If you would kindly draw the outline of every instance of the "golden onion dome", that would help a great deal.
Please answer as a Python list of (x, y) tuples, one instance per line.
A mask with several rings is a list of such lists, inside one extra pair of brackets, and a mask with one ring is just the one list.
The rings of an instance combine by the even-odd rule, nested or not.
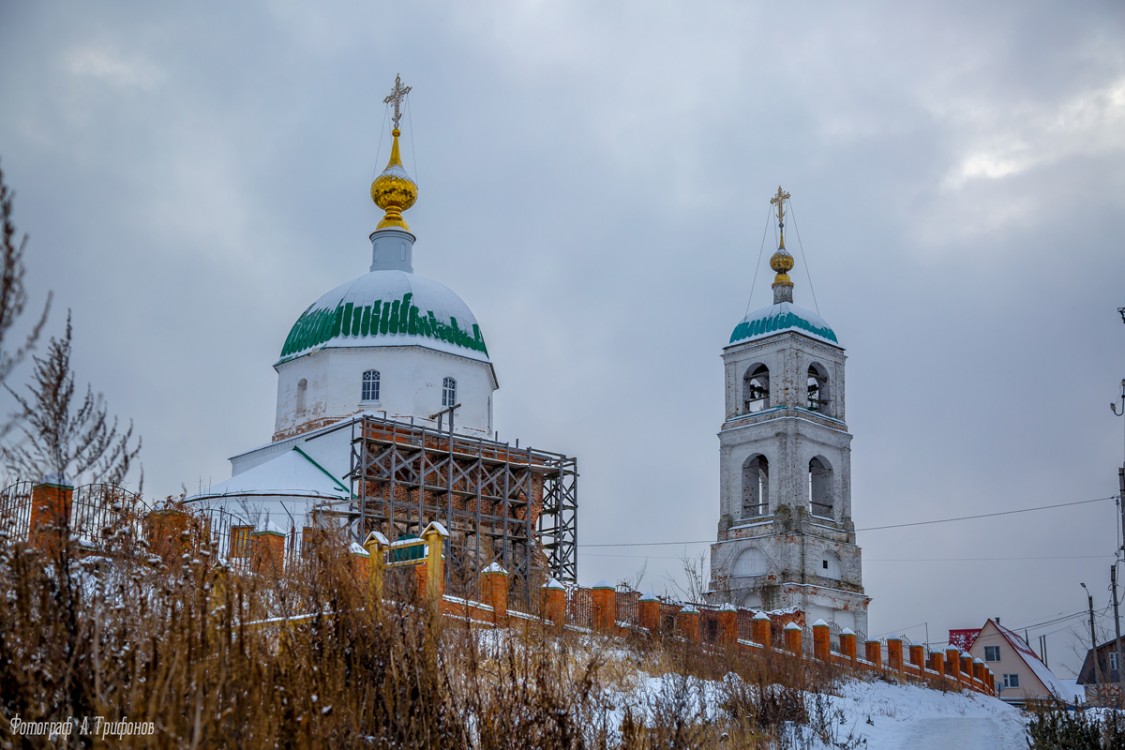
[(403, 218), (402, 212), (413, 206), (418, 196), (418, 187), (405, 170), (401, 161), (398, 140), (401, 131), (396, 127), (392, 132), (393, 140), (390, 158), (387, 166), (381, 174), (372, 182), (370, 190), (372, 201), (386, 213), (377, 226), (376, 231), (388, 228), (397, 228), (410, 231), (409, 227)]
[(794, 258), (782, 245), (770, 259), (770, 267), (777, 273), (773, 284), (783, 284), (792, 285), (788, 272), (794, 268)]

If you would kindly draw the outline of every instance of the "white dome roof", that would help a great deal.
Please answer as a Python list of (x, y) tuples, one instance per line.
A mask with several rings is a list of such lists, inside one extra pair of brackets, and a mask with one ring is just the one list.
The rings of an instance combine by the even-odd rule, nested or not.
[(402, 270), (375, 270), (333, 289), (308, 307), (293, 326), (283, 346), (278, 364), (324, 348), (347, 347), (419, 346), (490, 363), (486, 346), (476, 318), (465, 303), (450, 289), (437, 281)]

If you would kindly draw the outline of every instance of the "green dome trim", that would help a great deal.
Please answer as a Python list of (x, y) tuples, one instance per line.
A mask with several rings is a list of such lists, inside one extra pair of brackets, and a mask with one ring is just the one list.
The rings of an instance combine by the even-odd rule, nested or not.
[(803, 331), (822, 339), (838, 344), (837, 336), (832, 329), (826, 325), (818, 325), (789, 310), (783, 310), (770, 315), (740, 322), (733, 331), (729, 340), (730, 344), (787, 330), (795, 329)]
[(433, 339), (488, 355), (479, 325), (473, 323), (471, 332), (463, 330), (454, 316), (448, 322), (438, 319), (432, 311), (423, 311), (413, 304), (413, 292), (407, 292), (400, 299), (375, 301), (369, 305), (359, 306), (341, 301), (335, 308), (307, 309), (293, 326), (283, 346), (280, 361), (285, 361), (338, 337), (366, 338), (401, 335), (418, 336)]

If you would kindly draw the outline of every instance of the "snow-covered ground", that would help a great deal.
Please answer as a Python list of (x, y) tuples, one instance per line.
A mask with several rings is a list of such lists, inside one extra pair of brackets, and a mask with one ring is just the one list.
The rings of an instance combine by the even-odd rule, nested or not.
[(1026, 750), (1026, 720), (1023, 713), (995, 698), (965, 693), (944, 693), (913, 685), (894, 685), (881, 681), (844, 683), (840, 695), (827, 698), (832, 705), (841, 709), (846, 718), (840, 735), (846, 736), (849, 730), (856, 738), (865, 738), (867, 750), (897, 750), (901, 748), (916, 750)]

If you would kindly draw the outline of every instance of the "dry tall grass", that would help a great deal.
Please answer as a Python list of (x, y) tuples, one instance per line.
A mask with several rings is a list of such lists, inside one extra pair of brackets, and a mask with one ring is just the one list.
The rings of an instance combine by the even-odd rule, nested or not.
[(608, 640), (526, 624), (508, 631), (482, 631), (458, 620), (437, 618), (419, 601), (377, 602), (344, 557), (328, 554), (278, 579), (228, 572), (203, 553), (165, 569), (124, 543), (109, 557), (78, 559), (74, 547), (62, 546), (51, 556), (22, 544), (0, 544), (0, 705), (0, 742), (17, 747), (25, 741), (9, 734), (10, 720), (55, 721), (84, 717), (155, 722), (154, 735), (116, 738), (113, 746), (136, 747), (574, 748), (778, 747), (787, 730), (810, 720), (802, 691), (828, 687), (832, 675), (795, 667), (792, 660), (704, 650), (678, 642)]

